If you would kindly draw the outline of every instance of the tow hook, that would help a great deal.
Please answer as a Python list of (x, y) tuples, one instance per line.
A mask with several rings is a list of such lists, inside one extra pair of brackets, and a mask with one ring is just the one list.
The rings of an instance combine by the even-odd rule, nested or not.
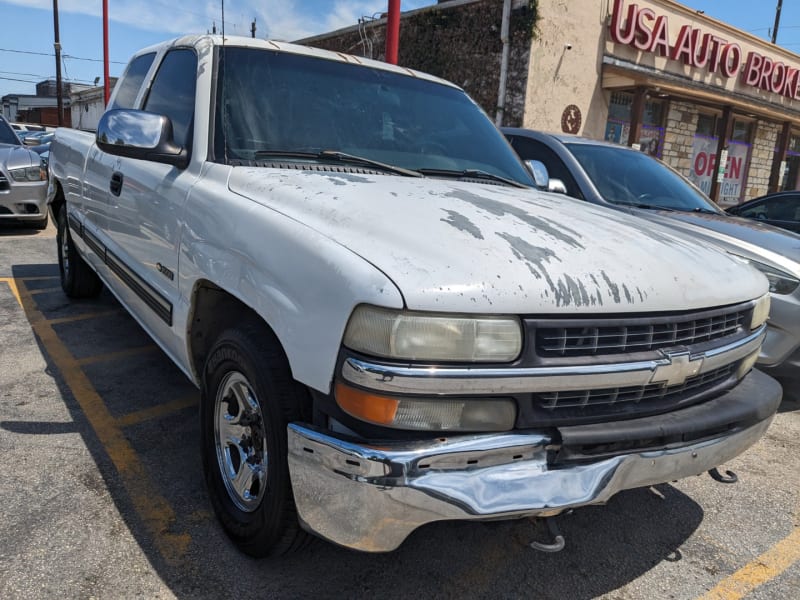
[(544, 519), (553, 538), (553, 543), (545, 543), (534, 541), (530, 542), (530, 547), (543, 552), (552, 553), (560, 552), (565, 546), (565, 540), (558, 527), (555, 517), (545, 517)]
[(729, 470), (725, 470), (725, 475), (723, 475), (719, 472), (717, 468), (714, 468), (708, 471), (708, 473), (715, 481), (726, 484), (732, 484), (737, 482), (738, 478), (736, 474)]

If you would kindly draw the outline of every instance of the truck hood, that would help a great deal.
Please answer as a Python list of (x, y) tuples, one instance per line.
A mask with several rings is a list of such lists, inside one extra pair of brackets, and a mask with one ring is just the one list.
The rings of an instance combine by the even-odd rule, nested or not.
[(643, 216), (654, 222), (677, 228), (714, 244), (726, 251), (776, 267), (800, 278), (800, 235), (765, 223), (739, 217), (724, 215), (675, 211), (661, 211), (637, 210), (636, 214)]
[(231, 168), (229, 190), (303, 223), (351, 250), (381, 270), (398, 286), (409, 309), (473, 313), (543, 314), (568, 312), (587, 314), (685, 310), (720, 306), (753, 299), (767, 292), (767, 280), (751, 267), (678, 233), (624, 213), (533, 190), (440, 179), (247, 167)]

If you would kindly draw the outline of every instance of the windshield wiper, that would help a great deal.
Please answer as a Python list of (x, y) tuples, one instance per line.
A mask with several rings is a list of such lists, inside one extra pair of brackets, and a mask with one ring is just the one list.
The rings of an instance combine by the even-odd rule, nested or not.
[(483, 179), (499, 182), (516, 187), (526, 189), (531, 187), (516, 181), (486, 171), (474, 169), (456, 170), (438, 169), (422, 168), (417, 171), (423, 175), (462, 178)]
[(671, 212), (675, 212), (676, 209), (655, 205), (643, 203), (614, 202), (612, 203), (622, 206), (626, 206), (636, 208), (654, 210), (661, 210)]
[(710, 209), (698, 207), (692, 208), (692, 212), (696, 213), (711, 214), (719, 214), (718, 212)]
[(254, 153), (255, 158), (275, 157), (298, 158), (325, 160), (345, 163), (369, 167), (409, 177), (422, 177), (421, 173), (401, 167), (389, 164), (363, 157), (334, 150), (324, 150), (316, 152), (285, 150), (259, 150)]

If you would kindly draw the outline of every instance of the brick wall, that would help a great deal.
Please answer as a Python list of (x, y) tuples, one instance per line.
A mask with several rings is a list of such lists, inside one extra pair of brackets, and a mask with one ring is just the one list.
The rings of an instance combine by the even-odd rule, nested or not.
[[(401, 18), (398, 64), (432, 74), (453, 82), (464, 88), (493, 119), (496, 113), (502, 48), (500, 37), (503, 0), (461, 1), (443, 3), (403, 14)], [(537, 17), (537, 0), (515, 0), (512, 5), (510, 28), (510, 49), (504, 125), (521, 126), (524, 110), (529, 58)], [(386, 19), (380, 19), (357, 26), (299, 41), (306, 45), (384, 60)]]
[(694, 106), (681, 102), (671, 102), (669, 109), (666, 125), (662, 159), (685, 176), (688, 176), (692, 167), (691, 163), (693, 150), (693, 143), (698, 121), (698, 111)]
[(764, 122), (758, 122), (755, 133), (751, 153), (750, 165), (747, 176), (746, 188), (744, 200), (751, 199), (766, 194), (768, 189), (773, 157), (781, 127), (781, 125)]

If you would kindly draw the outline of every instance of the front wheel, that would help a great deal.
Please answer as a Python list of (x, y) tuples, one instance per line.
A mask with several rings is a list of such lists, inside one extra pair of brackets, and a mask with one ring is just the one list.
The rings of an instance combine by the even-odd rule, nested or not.
[(210, 352), (203, 375), (201, 414), (202, 449), (205, 478), (214, 510), (228, 535), (244, 553), (257, 557), (286, 554), (302, 547), (308, 536), (299, 526), (292, 494), (287, 459), (287, 423), (300, 419), (302, 408), (308, 400), (304, 389), (293, 380), (286, 357), (273, 334), (257, 322), (230, 328), (222, 334)]

